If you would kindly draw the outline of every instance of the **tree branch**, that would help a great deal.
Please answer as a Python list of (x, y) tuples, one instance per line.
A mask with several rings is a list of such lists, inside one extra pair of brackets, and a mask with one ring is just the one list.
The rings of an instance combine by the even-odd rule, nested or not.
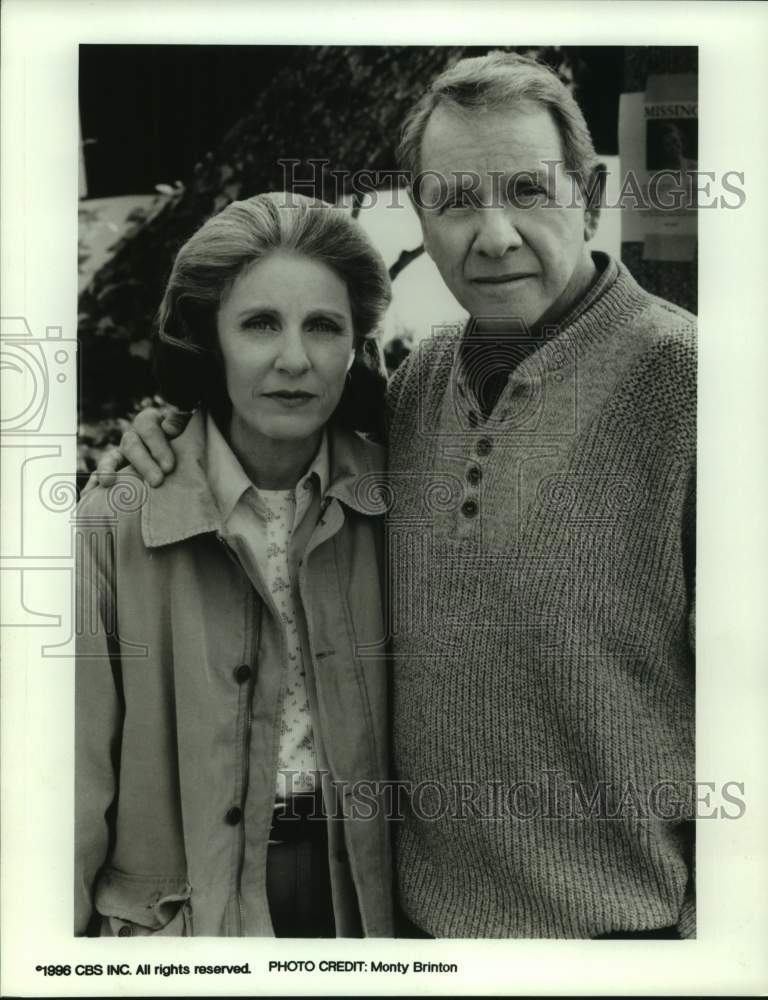
[(416, 259), (424, 253), (424, 248), (423, 244), (412, 250), (406, 250), (402, 251), (398, 258), (389, 269), (390, 280), (394, 280), (412, 261)]

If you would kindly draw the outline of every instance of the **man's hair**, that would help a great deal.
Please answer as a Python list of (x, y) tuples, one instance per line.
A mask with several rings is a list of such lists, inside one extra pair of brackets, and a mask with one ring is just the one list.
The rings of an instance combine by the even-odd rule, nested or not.
[(186, 410), (203, 402), (219, 420), (225, 420), (229, 411), (217, 333), (217, 315), (222, 299), (245, 268), (276, 250), (291, 251), (327, 265), (344, 281), (349, 296), (353, 326), (355, 359), (336, 416), (350, 428), (380, 435), (386, 379), (377, 335), (379, 323), (391, 299), (390, 279), (384, 260), (346, 209), (288, 192), (263, 194), (233, 203), (206, 222), (178, 251), (158, 313), (155, 367), (163, 397)]
[(588, 184), (597, 160), (592, 140), (582, 112), (569, 90), (549, 67), (530, 57), (496, 50), (483, 56), (462, 59), (433, 80), (429, 88), (410, 111), (405, 119), (398, 148), (399, 163), (414, 179), (420, 172), (422, 140), (429, 120), (437, 106), (465, 113), (510, 110), (532, 102), (549, 111), (560, 134), (566, 169), (577, 174), (584, 185)]

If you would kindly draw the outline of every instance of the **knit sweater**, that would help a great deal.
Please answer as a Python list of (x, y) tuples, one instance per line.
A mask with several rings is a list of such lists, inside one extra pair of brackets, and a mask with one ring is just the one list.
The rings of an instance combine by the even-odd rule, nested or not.
[(683, 937), (695, 935), (692, 817), (688, 796), (694, 777), (693, 567), (696, 427), (695, 319), (688, 313), (643, 291), (622, 265), (595, 254), (601, 276), (582, 302), (513, 373), (487, 421), (479, 413), (458, 358), (461, 329), (438, 334), (421, 343), (393, 378), (390, 397), (391, 508), (387, 538), (392, 600), (389, 612), (396, 667), (393, 710), (395, 771), (407, 794), (396, 854), (400, 903), (411, 920), (435, 937), (583, 937), (677, 925)]

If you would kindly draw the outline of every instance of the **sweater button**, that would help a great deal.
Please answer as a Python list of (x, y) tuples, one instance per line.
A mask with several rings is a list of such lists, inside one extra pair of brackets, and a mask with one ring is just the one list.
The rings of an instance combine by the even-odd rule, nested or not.
[(462, 505), (461, 510), (463, 515), (468, 518), (471, 518), (476, 516), (478, 512), (478, 505), (476, 501), (472, 499), (467, 499)]
[(247, 664), (242, 664), (235, 669), (234, 673), (235, 679), (238, 684), (244, 684), (251, 678), (252, 672), (251, 667)]
[(476, 445), (476, 451), (479, 456), (483, 457), (489, 455), (493, 447), (492, 441), (488, 438), (481, 438)]
[(235, 826), (239, 824), (242, 818), (242, 811), (239, 807), (235, 806), (229, 809), (225, 815), (225, 820), (228, 825)]
[(467, 480), (471, 485), (475, 486), (479, 484), (482, 478), (482, 471), (479, 466), (473, 465), (467, 471), (466, 476)]
[(125, 937), (132, 936), (132, 927), (125, 925), (118, 930), (118, 937)]

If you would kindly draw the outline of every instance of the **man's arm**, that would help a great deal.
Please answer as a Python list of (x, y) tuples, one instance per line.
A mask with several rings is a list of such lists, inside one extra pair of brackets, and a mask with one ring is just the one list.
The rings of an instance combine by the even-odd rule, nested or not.
[(175, 455), (168, 442), (182, 433), (191, 417), (190, 413), (169, 407), (164, 411), (148, 407), (137, 414), (130, 429), (124, 433), (119, 448), (111, 448), (100, 459), (83, 492), (87, 492), (97, 484), (106, 488), (114, 485), (117, 471), (127, 464), (131, 465), (136, 472), (153, 487), (161, 486), (165, 476), (175, 468)]

